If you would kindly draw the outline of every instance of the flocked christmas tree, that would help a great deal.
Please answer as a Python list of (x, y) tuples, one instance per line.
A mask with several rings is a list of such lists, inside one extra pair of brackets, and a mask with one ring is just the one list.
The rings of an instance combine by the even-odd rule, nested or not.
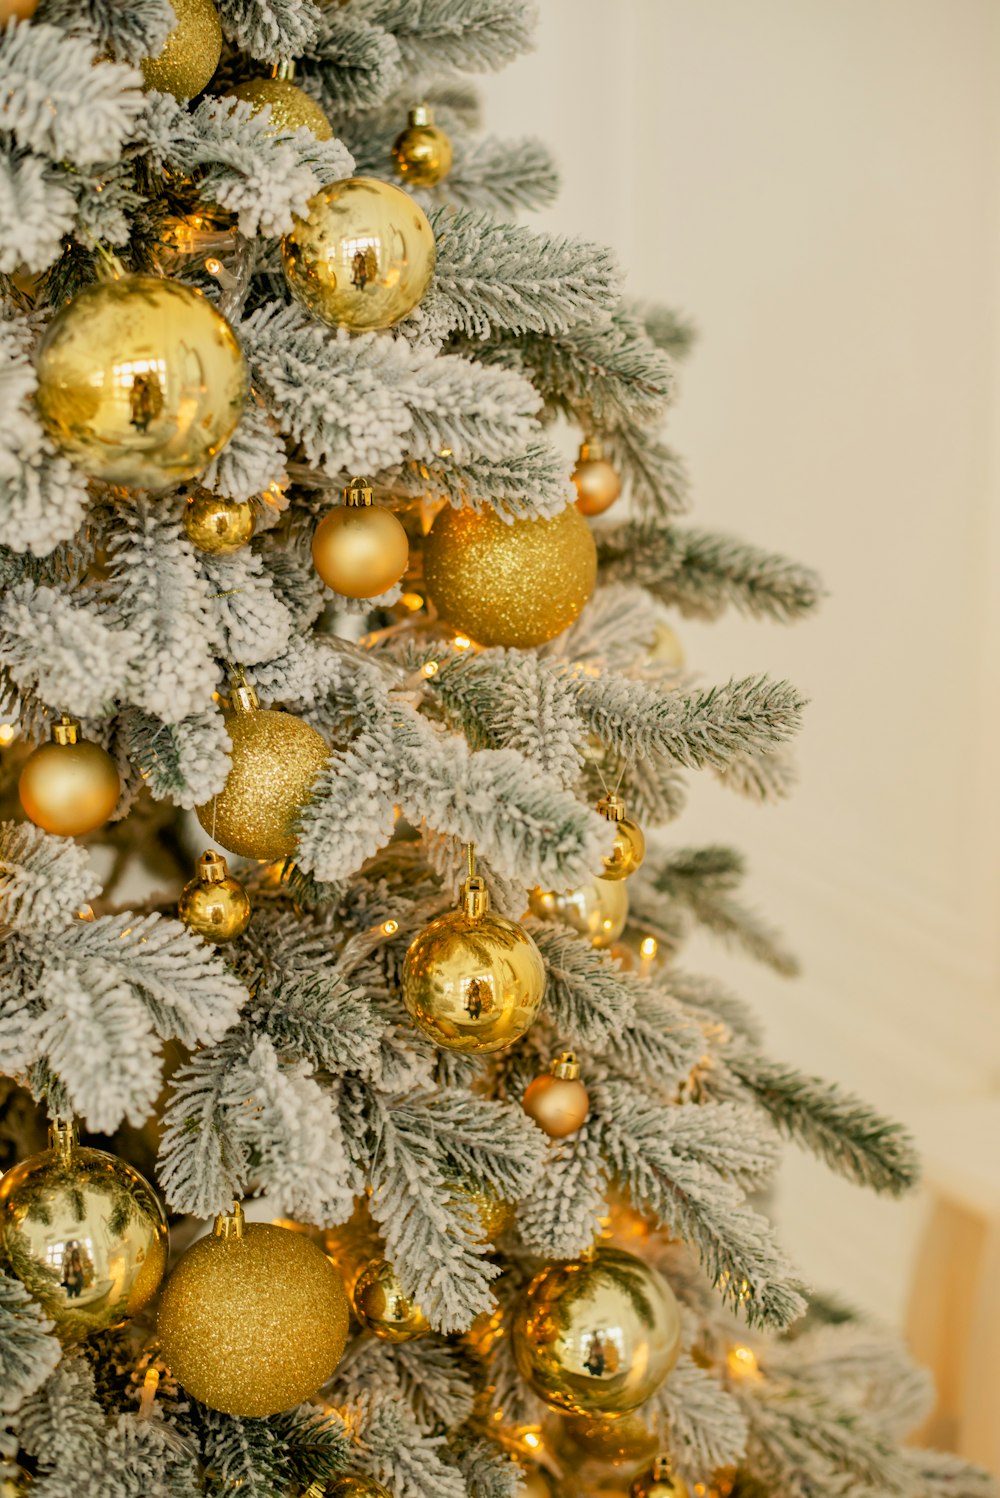
[[(609, 252), (514, 222), (555, 195), (555, 170), (542, 144), (483, 137), (465, 74), (501, 67), (531, 44), (532, 6), (514, 0), (40, 0), (0, 0), (0, 402), (0, 695), (5, 821), (0, 832), (0, 1052), (8, 1171), (0, 1184), (0, 1447), (9, 1494), (466, 1498), (594, 1494), (983, 1498), (990, 1482), (954, 1459), (899, 1444), (927, 1406), (926, 1381), (882, 1332), (803, 1291), (760, 1207), (784, 1136), (802, 1142), (850, 1180), (894, 1195), (916, 1172), (905, 1136), (859, 1101), (774, 1059), (742, 1002), (679, 964), (682, 938), (699, 924), (785, 975), (794, 965), (776, 936), (740, 902), (741, 857), (729, 848), (683, 846), (684, 771), (705, 770), (761, 801), (784, 795), (803, 701), (793, 686), (759, 677), (704, 687), (685, 673), (671, 621), (725, 611), (791, 622), (811, 612), (820, 591), (811, 571), (743, 543), (675, 523), (687, 500), (683, 469), (660, 435), (687, 326), (667, 311), (629, 303)], [(582, 447), (572, 475), (559, 442), (568, 427)]]

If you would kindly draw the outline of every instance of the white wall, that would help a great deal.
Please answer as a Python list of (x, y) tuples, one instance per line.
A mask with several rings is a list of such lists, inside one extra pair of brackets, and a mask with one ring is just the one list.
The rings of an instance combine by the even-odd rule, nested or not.
[[(630, 268), (629, 290), (683, 306), (703, 329), (671, 426), (695, 476), (696, 518), (818, 565), (831, 592), (818, 619), (790, 630), (733, 619), (712, 627), (682, 625), (691, 665), (711, 681), (761, 669), (793, 679), (814, 698), (801, 744), (802, 787), (789, 805), (763, 811), (699, 786), (680, 837), (731, 839), (747, 849), (754, 867), (753, 896), (795, 936), (807, 973), (790, 986), (702, 946), (697, 958), (730, 977), (767, 1017), (773, 1051), (865, 1090), (874, 1100), (919, 1123), (927, 1103), (1000, 1088), (1000, 967), (996, 914), (1000, 907), (1000, 803), (993, 763), (1000, 725), (998, 657), (1000, 576), (997, 415), (1000, 380), (1000, 7), (992, 0), (557, 0), (544, 0), (540, 52), (487, 84), (489, 122), (498, 132), (541, 134), (557, 149), (566, 191), (544, 223), (611, 241)], [(793, 1155), (779, 1206), (786, 1238), (807, 1274), (891, 1315), (900, 1313), (921, 1206), (878, 1203)]]

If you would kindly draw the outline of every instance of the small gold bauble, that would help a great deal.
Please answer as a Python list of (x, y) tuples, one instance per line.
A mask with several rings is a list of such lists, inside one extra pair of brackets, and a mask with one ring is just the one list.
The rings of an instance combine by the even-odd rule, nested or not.
[(352, 1295), (355, 1312), (363, 1325), (381, 1339), (393, 1343), (403, 1343), (425, 1335), (431, 1328), (421, 1308), (404, 1294), (392, 1265), (384, 1259), (376, 1259), (364, 1267), (354, 1284)]
[(38, 348), (36, 405), (46, 428), (59, 448), (90, 476), (129, 487), (159, 489), (195, 477), (228, 442), (240, 418), (248, 387), (248, 372), (241, 350), (230, 324), (199, 291), (178, 281), (150, 276), (127, 276), (87, 286), (53, 317)]
[(519, 1484), (514, 1493), (513, 1498), (555, 1498), (555, 1488), (549, 1475), (540, 1467), (534, 1465), (527, 1467), (522, 1461), (523, 1475)]
[(512, 1330), (514, 1354), (520, 1371), (551, 1408), (578, 1414), (618, 1415), (635, 1409), (654, 1393), (677, 1361), (682, 1338), (679, 1306), (669, 1285), (659, 1272), (632, 1255), (611, 1247), (600, 1247), (590, 1257), (551, 1266), (533, 1279), (515, 1312)]
[(335, 1479), (320, 1490), (323, 1498), (390, 1498), (387, 1490), (368, 1476), (343, 1476)]
[(627, 922), (629, 905), (627, 889), (625, 882), (596, 877), (592, 881), (565, 892), (533, 890), (529, 896), (530, 911), (540, 918), (560, 920), (582, 935), (587, 936), (595, 948), (603, 949), (614, 945), (624, 930)]
[(80, 726), (76, 720), (65, 715), (52, 725), (52, 741), (32, 751), (22, 769), (17, 787), (22, 808), (31, 821), (47, 832), (69, 837), (86, 835), (105, 824), (114, 811), (121, 792), (120, 776), (112, 758), (100, 745), (79, 738)]
[(240, 502), (200, 487), (187, 498), (183, 519), (185, 533), (189, 541), (201, 552), (212, 555), (228, 556), (242, 549), (254, 536), (255, 522), (253, 507), (247, 502)]
[(435, 124), (432, 110), (424, 104), (409, 110), (407, 126), (395, 140), (392, 151), (397, 171), (411, 185), (417, 187), (433, 187), (445, 178), (451, 169), (453, 158), (451, 141), (445, 132)]
[(479, 1242), (494, 1243), (512, 1226), (516, 1216), (516, 1205), (502, 1198), (490, 1187), (483, 1185), (472, 1187), (455, 1184), (450, 1187), (452, 1196), (457, 1199), (461, 1206), (471, 1208), (479, 1231), (474, 1235)]
[(433, 230), (421, 207), (403, 189), (376, 179), (357, 177), (335, 182), (310, 199), (307, 218), (299, 219), (282, 243), (284, 273), (292, 294), (321, 320), (359, 333), (392, 327), (416, 307), (430, 284), (437, 255)]
[(158, 1290), (167, 1262), (167, 1225), (160, 1203), (147, 1181), (126, 1162), (106, 1152), (79, 1146), (73, 1126), (54, 1126), (51, 1147), (13, 1167), (0, 1179), (0, 1245), (5, 1263), (54, 1322), (60, 1336), (72, 1340), (119, 1325), (137, 1314)]
[(602, 444), (592, 439), (582, 444), (572, 478), (577, 491), (577, 508), (586, 516), (600, 515), (612, 505), (621, 493), (621, 480), (613, 465), (605, 458)]
[(541, 644), (563, 632), (575, 620), (592, 593), (596, 577), (596, 548), (590, 528), (572, 504), (552, 519), (521, 519), (507, 525), (492, 508), (479, 512), (446, 507), (436, 518), (423, 546), (424, 584), (440, 616), (461, 632), (482, 645), (528, 648)]
[(187, 101), (202, 91), (214, 75), (221, 56), (222, 33), (220, 20), (212, 0), (170, 0), (178, 21), (158, 56), (144, 58), (141, 64), (146, 89), (172, 94), (180, 101)]
[(673, 1472), (669, 1459), (661, 1458), (655, 1462), (650, 1470), (635, 1479), (630, 1489), (630, 1498), (690, 1498), (689, 1490), (685, 1482)]
[(246, 891), (238, 880), (229, 875), (225, 858), (209, 849), (199, 858), (196, 877), (185, 885), (178, 906), (178, 918), (194, 933), (213, 943), (225, 943), (240, 937), (247, 928), (251, 915), (251, 903)]
[(612, 854), (603, 859), (602, 879), (616, 881), (626, 879), (641, 866), (645, 856), (645, 837), (639, 825), (627, 817), (623, 800), (617, 794), (610, 794), (600, 799), (597, 809), (615, 828), (615, 841)]
[(568, 1456), (582, 1455), (589, 1460), (614, 1469), (625, 1467), (633, 1471), (639, 1463), (649, 1461), (657, 1452), (658, 1442), (639, 1416), (632, 1413), (617, 1417), (570, 1416), (562, 1425), (561, 1433)]
[(321, 142), (333, 138), (333, 130), (329, 119), (320, 105), (300, 87), (289, 79), (278, 77), (250, 79), (231, 88), (229, 94), (252, 105), (254, 115), (269, 105), (271, 122), (274, 133), (307, 127)]
[(668, 624), (661, 621), (655, 625), (652, 643), (647, 654), (647, 659), (652, 663), (664, 666), (679, 672), (685, 664), (685, 654), (682, 642), (674, 629)]
[(311, 1397), (333, 1372), (343, 1354), (349, 1323), (348, 1303), (340, 1276), (321, 1249), (305, 1234), (267, 1223), (246, 1223), (238, 1206), (233, 1214), (216, 1218), (214, 1233), (197, 1241), (179, 1260), (162, 1290), (157, 1326), (162, 1353), (174, 1376), (187, 1392), (211, 1408), (245, 1418), (262, 1418), (292, 1407)]
[(590, 1103), (588, 1091), (580, 1079), (580, 1066), (572, 1052), (565, 1052), (554, 1061), (550, 1072), (534, 1078), (524, 1092), (522, 1103), (525, 1112), (553, 1139), (562, 1139), (576, 1132), (587, 1119)]
[(353, 599), (375, 598), (395, 585), (406, 571), (409, 559), (409, 546), (406, 530), (393, 512), (373, 504), (371, 488), (365, 479), (355, 478), (345, 489), (345, 504), (331, 509), (321, 520), (313, 536), (312, 549), (313, 562), (322, 581), (335, 592)]
[(16, 18), (20, 20), (30, 19), (37, 9), (39, 0), (0, 0), (0, 25), (4, 25), (10, 20)]

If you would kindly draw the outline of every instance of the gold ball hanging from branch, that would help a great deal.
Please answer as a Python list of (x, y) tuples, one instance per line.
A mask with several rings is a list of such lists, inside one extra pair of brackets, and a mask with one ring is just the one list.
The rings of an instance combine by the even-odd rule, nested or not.
[(199, 551), (209, 555), (230, 556), (245, 547), (253, 537), (255, 526), (254, 512), (250, 503), (238, 501), (199, 487), (187, 499), (183, 516), (184, 531), (188, 539)]
[(228, 94), (251, 104), (254, 114), (269, 106), (273, 133), (293, 131), (306, 126), (318, 140), (325, 141), (333, 138), (333, 128), (324, 110), (311, 96), (289, 78), (279, 76), (247, 80), (229, 89)]
[(636, 1477), (629, 1491), (629, 1498), (690, 1498), (689, 1490), (686, 1484), (673, 1470), (671, 1462), (668, 1458), (662, 1457), (657, 1459), (648, 1471)]
[(553, 1061), (550, 1071), (533, 1079), (524, 1092), (522, 1103), (525, 1112), (553, 1139), (565, 1138), (579, 1130), (588, 1117), (590, 1105), (589, 1093), (580, 1078), (580, 1066), (573, 1052), (564, 1052)]
[(452, 143), (446, 133), (435, 124), (433, 112), (425, 103), (409, 110), (407, 126), (394, 141), (392, 153), (397, 171), (409, 185), (422, 188), (434, 186), (443, 180), (451, 170), (453, 159)]
[(652, 643), (647, 654), (649, 662), (679, 672), (685, 664), (685, 654), (682, 641), (674, 629), (664, 621), (660, 621), (655, 625)]
[(600, 877), (605, 880), (614, 881), (626, 879), (640, 867), (645, 857), (645, 840), (643, 832), (637, 823), (627, 817), (625, 803), (618, 794), (607, 794), (598, 803), (597, 810), (615, 826), (615, 840), (612, 853), (602, 860), (603, 865)]
[(30, 19), (38, 8), (39, 0), (0, 0), (0, 27), (12, 19), (25, 20)]
[(390, 1498), (387, 1490), (369, 1476), (346, 1475), (335, 1479), (319, 1491), (316, 1498)]
[(518, 1486), (514, 1492), (513, 1498), (555, 1498), (556, 1491), (553, 1481), (544, 1469), (534, 1464), (528, 1465), (522, 1459), (521, 1463), (523, 1474)]
[(659, 1443), (638, 1414), (629, 1413), (611, 1418), (598, 1416), (570, 1416), (560, 1423), (559, 1431), (560, 1441), (559, 1455), (564, 1464), (582, 1465), (583, 1460), (618, 1471), (625, 1468), (633, 1472), (640, 1463), (648, 1462), (656, 1453)]
[(251, 916), (251, 902), (241, 882), (229, 875), (227, 861), (218, 853), (208, 850), (199, 859), (195, 877), (185, 885), (178, 906), (178, 918), (194, 933), (213, 943), (222, 944), (236, 939), (247, 930)]
[(330, 510), (320, 521), (313, 536), (312, 549), (313, 562), (322, 581), (335, 592), (353, 599), (376, 598), (399, 582), (408, 567), (409, 545), (406, 530), (393, 512), (373, 503), (373, 491), (365, 478), (353, 478), (344, 491), (345, 503)]
[(625, 882), (596, 877), (587, 883), (564, 892), (535, 890), (529, 896), (530, 911), (541, 919), (562, 921), (583, 936), (587, 937), (595, 948), (603, 949), (613, 946), (624, 930), (628, 920), (629, 900)]
[(384, 1259), (375, 1259), (364, 1267), (355, 1282), (352, 1293), (354, 1308), (358, 1318), (364, 1326), (382, 1340), (396, 1344), (406, 1342), (425, 1335), (431, 1328), (421, 1308), (404, 1293), (392, 1265)]
[(112, 758), (100, 745), (81, 738), (79, 721), (65, 715), (52, 725), (50, 742), (35, 749), (23, 765), (18, 784), (19, 799), (26, 816), (44, 831), (67, 837), (83, 836), (104, 825), (115, 810), (121, 791), (120, 776)]
[(182, 103), (191, 99), (206, 87), (218, 67), (222, 46), (222, 30), (218, 13), (212, 0), (170, 0), (177, 20), (158, 56), (144, 58), (141, 64), (145, 89), (171, 94)]
[(451, 1194), (473, 1228), (473, 1235), (478, 1243), (495, 1243), (502, 1234), (513, 1226), (516, 1216), (516, 1205), (504, 1199), (492, 1188), (483, 1184), (475, 1185), (455, 1184), (450, 1187)]
[(617, 500), (621, 492), (621, 480), (615, 468), (605, 457), (603, 445), (594, 438), (581, 444), (578, 459), (571, 478), (577, 490), (577, 506), (581, 513), (587, 516), (596, 516), (604, 512)]

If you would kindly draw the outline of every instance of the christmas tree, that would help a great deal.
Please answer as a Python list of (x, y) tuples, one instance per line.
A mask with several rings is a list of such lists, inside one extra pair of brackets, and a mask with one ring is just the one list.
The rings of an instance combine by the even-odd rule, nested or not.
[(483, 136), (470, 75), (501, 67), (531, 46), (532, 5), (507, 0), (0, 0), (0, 346), (0, 699), (4, 817), (0, 832), (0, 1045), (6, 1173), (0, 1183), (0, 1458), (7, 1495), (481, 1498), (738, 1494), (745, 1498), (986, 1498), (991, 1480), (954, 1458), (901, 1444), (928, 1407), (928, 1382), (891, 1337), (832, 1300), (808, 1295), (768, 1225), (767, 1192), (784, 1139), (797, 1140), (858, 1185), (897, 1195), (917, 1176), (906, 1134), (860, 1101), (777, 1060), (744, 1002), (681, 964), (684, 937), (701, 927), (786, 976), (795, 964), (775, 932), (741, 901), (739, 852), (684, 844), (684, 772), (707, 769), (734, 792), (768, 802), (787, 793), (803, 700), (792, 684), (757, 677), (704, 686), (684, 669), (676, 618), (800, 620), (818, 604), (820, 584), (809, 568), (676, 520), (688, 503), (686, 473), (661, 433), (690, 327), (673, 311), (630, 301), (608, 250), (527, 228), (520, 216), (553, 200), (557, 173), (542, 143)]

